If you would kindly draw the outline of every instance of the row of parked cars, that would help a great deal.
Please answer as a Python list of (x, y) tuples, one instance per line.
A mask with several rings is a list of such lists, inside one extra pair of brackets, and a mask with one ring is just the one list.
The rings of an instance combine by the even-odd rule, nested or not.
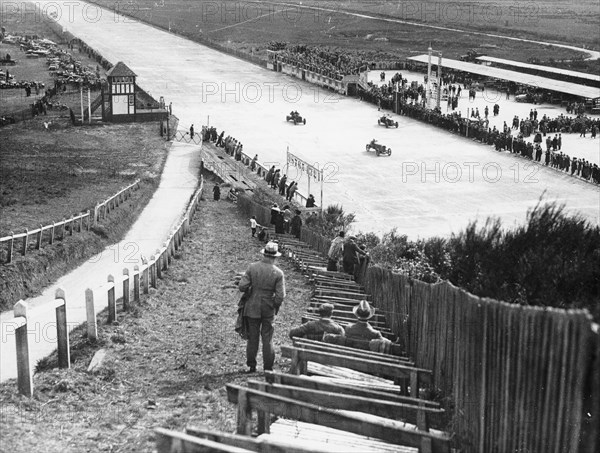
[(48, 70), (52, 73), (55, 78), (63, 83), (94, 83), (99, 81), (99, 76), (98, 71), (92, 68), (84, 66), (80, 61), (74, 61), (71, 56), (71, 55), (66, 52), (60, 51), (47, 58)]

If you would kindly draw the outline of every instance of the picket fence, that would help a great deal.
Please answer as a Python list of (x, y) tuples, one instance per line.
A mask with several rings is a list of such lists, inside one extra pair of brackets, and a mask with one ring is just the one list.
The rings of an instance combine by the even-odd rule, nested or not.
[[(142, 259), (142, 266), (135, 265), (131, 276), (128, 268), (124, 268), (121, 283), (123, 290), (122, 307), (124, 311), (130, 310), (132, 302), (138, 302), (142, 294), (149, 294), (150, 287), (157, 288), (159, 279), (162, 278), (162, 273), (168, 269), (176, 252), (183, 248), (183, 239), (189, 232), (191, 223), (202, 194), (204, 183), (202, 178), (199, 187), (193, 195), (185, 213), (164, 244), (149, 260)], [(15, 330), (17, 361), (17, 384), (19, 393), (29, 397), (33, 395), (33, 384), (32, 371), (30, 365), (27, 329), (27, 304), (21, 300), (14, 305), (14, 318), (12, 324)], [(70, 368), (70, 358), (69, 333), (67, 326), (67, 303), (65, 291), (60, 288), (56, 290), (55, 297), (58, 363), (60, 368)], [(86, 322), (87, 336), (91, 341), (98, 339), (94, 290), (87, 288), (84, 295), (86, 304)], [(106, 291), (108, 306), (108, 324), (116, 321), (118, 317), (115, 294), (115, 288), (118, 283), (113, 275), (108, 275), (106, 284), (95, 291)]]
[[(15, 234), (11, 232), (11, 235), (0, 238), (0, 249), (5, 249), (4, 253), (0, 255), (0, 259), (5, 263), (11, 263), (14, 257), (15, 243), (19, 248), (21, 256), (25, 256), (32, 245), (35, 250), (39, 250), (45, 245), (51, 245), (58, 239), (63, 240), (67, 235), (71, 235), (75, 232), (89, 231), (92, 225), (104, 218), (113, 210), (128, 199), (130, 198), (132, 191), (139, 188), (140, 180), (138, 180), (126, 187), (107, 199), (95, 206), (93, 217), (88, 209), (88, 211), (54, 223), (40, 227), (31, 231), (27, 229), (22, 233)], [(20, 240), (20, 248), (18, 245)]]
[[(433, 383), (453, 407), (454, 417), (449, 428), (453, 431), (461, 452), (499, 453), (514, 452), (594, 453), (600, 450), (600, 342), (599, 329), (586, 310), (570, 310), (516, 305), (475, 296), (446, 282), (427, 284), (376, 266), (364, 265), (359, 274), (359, 281), (372, 296), (378, 309), (385, 313), (390, 328), (398, 336), (407, 354), (415, 360), (416, 366), (433, 370)], [(255, 215), (258, 221), (268, 223), (270, 209), (241, 196), (237, 204), (246, 216)], [(301, 239), (323, 254), (327, 253), (332, 240), (303, 227)]]

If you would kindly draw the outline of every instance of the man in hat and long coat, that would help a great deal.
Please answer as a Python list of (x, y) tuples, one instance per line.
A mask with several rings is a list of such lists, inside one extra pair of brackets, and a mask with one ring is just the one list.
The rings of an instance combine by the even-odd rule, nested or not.
[(382, 333), (375, 329), (369, 324), (368, 320), (374, 316), (375, 311), (366, 300), (361, 300), (359, 304), (353, 308), (353, 312), (358, 320), (357, 322), (345, 328), (346, 337), (355, 339), (368, 341), (373, 340), (379, 340), (383, 339)]
[(273, 342), (273, 321), (285, 297), (285, 278), (282, 270), (275, 266), (275, 259), (280, 256), (277, 243), (269, 241), (261, 252), (263, 256), (261, 260), (251, 264), (239, 282), (239, 291), (246, 292), (249, 288), (251, 292), (245, 305), (244, 314), (248, 319), (247, 364), (249, 368), (248, 373), (256, 372), (256, 359), (259, 343), (259, 335), (262, 340), (264, 371), (272, 371), (275, 357)]

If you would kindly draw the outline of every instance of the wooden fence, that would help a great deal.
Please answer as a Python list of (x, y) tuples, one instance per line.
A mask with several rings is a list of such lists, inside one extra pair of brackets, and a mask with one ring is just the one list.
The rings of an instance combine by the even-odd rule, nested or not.
[[(400, 335), (408, 353), (418, 366), (434, 370), (434, 384), (447, 396), (451, 395), (455, 411), (453, 426), (464, 452), (592, 452), (600, 434), (598, 424), (600, 407), (591, 403), (599, 400), (600, 388), (592, 385), (593, 370), (598, 371), (597, 355), (598, 339), (587, 311), (523, 306), (476, 297), (448, 283), (428, 284), (376, 267), (369, 267), (363, 282), (366, 292), (372, 294), (378, 305), (385, 312), (392, 331)], [(596, 426), (588, 426), (584, 421), (585, 414), (591, 414)]]
[(31, 231), (27, 229), (22, 233), (15, 234), (11, 232), (11, 235), (0, 238), (0, 248), (4, 249), (4, 253), (0, 253), (0, 261), (7, 263), (12, 263), (16, 247), (21, 256), (25, 256), (30, 249), (39, 250), (45, 245), (52, 245), (55, 240), (63, 240), (67, 235), (71, 235), (75, 232), (89, 231), (92, 225), (108, 215), (108, 213), (130, 198), (131, 192), (139, 187), (140, 179), (136, 181), (101, 203), (94, 208), (94, 215), (92, 216), (89, 209), (88, 211), (49, 225), (41, 226)]
[[(454, 417), (451, 427), (462, 452), (498, 453), (513, 452), (593, 453), (600, 450), (600, 340), (598, 325), (593, 323), (587, 311), (524, 306), (477, 297), (446, 282), (431, 284), (421, 282), (376, 266), (365, 265), (360, 271), (359, 280), (376, 303), (378, 309), (385, 313), (388, 326), (399, 338), (404, 350), (415, 360), (416, 366), (433, 370), (433, 383), (454, 405)], [(303, 227), (301, 239), (323, 254), (327, 253), (331, 240)], [(256, 215), (257, 219), (269, 217), (269, 209), (241, 196), (237, 204), (247, 216)]]
[[(115, 293), (116, 285), (122, 285), (122, 307), (125, 312), (130, 309), (132, 303), (139, 302), (142, 294), (149, 294), (150, 288), (157, 288), (159, 280), (171, 264), (175, 253), (183, 247), (183, 239), (188, 233), (203, 190), (203, 179), (192, 197), (185, 213), (161, 249), (156, 250), (156, 254), (151, 256), (149, 260), (142, 259), (142, 266), (135, 265), (131, 276), (128, 268), (124, 268), (120, 282), (116, 282), (114, 275), (108, 275), (107, 282), (95, 291), (89, 288), (85, 290), (86, 320), (87, 337), (92, 340), (98, 339), (97, 329), (95, 295), (102, 290), (107, 293), (108, 323), (116, 321), (118, 316)], [(33, 386), (32, 371), (30, 365), (27, 329), (27, 304), (21, 300), (14, 305), (14, 313), (13, 326), (15, 334), (17, 357), (17, 382), (19, 393), (29, 397), (33, 396)], [(58, 359), (59, 367), (64, 368), (70, 368), (69, 332), (67, 326), (66, 298), (64, 289), (57, 289), (55, 296)]]

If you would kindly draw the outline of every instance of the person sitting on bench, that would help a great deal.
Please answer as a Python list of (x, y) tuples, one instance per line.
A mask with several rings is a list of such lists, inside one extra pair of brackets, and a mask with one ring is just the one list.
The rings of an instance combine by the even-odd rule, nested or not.
[(368, 341), (373, 340), (379, 340), (383, 339), (382, 333), (373, 328), (367, 321), (374, 316), (375, 311), (366, 300), (361, 300), (359, 304), (353, 308), (353, 312), (359, 321), (345, 328), (345, 336), (352, 339), (364, 340)]
[(329, 334), (344, 335), (344, 329), (337, 323), (331, 320), (332, 312), (333, 314), (334, 305), (325, 302), (316, 309), (321, 319), (307, 322), (298, 327), (291, 329), (289, 333), (290, 338), (298, 337), (302, 338), (306, 338), (311, 340), (322, 341), (324, 334)]

